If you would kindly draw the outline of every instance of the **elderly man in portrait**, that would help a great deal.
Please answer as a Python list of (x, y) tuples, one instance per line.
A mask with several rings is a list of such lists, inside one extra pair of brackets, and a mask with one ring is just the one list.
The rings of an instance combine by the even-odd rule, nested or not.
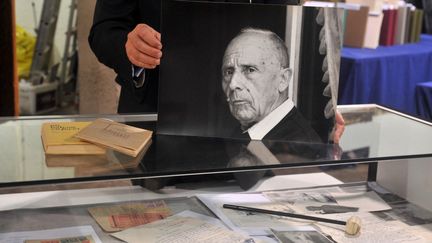
[[(261, 29), (247, 28), (242, 30), (228, 45), (224, 54), (222, 66), (222, 87), (227, 99), (231, 115), (241, 124), (231, 136), (237, 138), (248, 138), (254, 140), (260, 140), (264, 139), (303, 142), (317, 145), (323, 143), (320, 137), (296, 108), (288, 93), (288, 88), (291, 81), (292, 71), (289, 67), (289, 58), (288, 51), (283, 40), (273, 32)], [(306, 143), (292, 143), (283, 149), (279, 148), (275, 151), (285, 151), (281, 154), (273, 154), (272, 149), (275, 145), (261, 143), (260, 141), (253, 141), (235, 148), (229, 146), (226, 151), (231, 155), (228, 167), (235, 167), (254, 166), (266, 164), (279, 164), (278, 155), (283, 156), (287, 160), (286, 156), (301, 156), (295, 161), (309, 160), (318, 157), (326, 156), (325, 151), (319, 146), (308, 147)], [(267, 173), (266, 171), (254, 171), (234, 174), (239, 184), (243, 188), (248, 189)], [(343, 118), (337, 113), (334, 141), (337, 143), (344, 130)]]
[(227, 99), (231, 113), (235, 119), (239, 121), (240, 127), (232, 137), (248, 137), (253, 140), (267, 139), (300, 141), (305, 142), (322, 142), (316, 132), (310, 127), (308, 122), (297, 110), (288, 94), (288, 88), (291, 80), (292, 72), (289, 67), (289, 55), (283, 40), (276, 34), (267, 30), (248, 28), (242, 30), (229, 44), (224, 54), (222, 68), (222, 87)]

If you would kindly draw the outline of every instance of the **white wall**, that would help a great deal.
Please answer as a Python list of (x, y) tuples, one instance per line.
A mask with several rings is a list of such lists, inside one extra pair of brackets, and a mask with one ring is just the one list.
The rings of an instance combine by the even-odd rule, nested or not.
[[(40, 21), (40, 17), (42, 12), (43, 0), (16, 0), (15, 8), (16, 6), (16, 23), (33, 35), (36, 36), (34, 29), (38, 27), (39, 22), (37, 23), (34, 22), (34, 17), (32, 4), (34, 1), (36, 11), (37, 21)], [(65, 32), (66, 34), (69, 15), (71, 0), (61, 0), (60, 10), (55, 37), (54, 41), (60, 55), (62, 56), (64, 51), (64, 45), (66, 37)]]

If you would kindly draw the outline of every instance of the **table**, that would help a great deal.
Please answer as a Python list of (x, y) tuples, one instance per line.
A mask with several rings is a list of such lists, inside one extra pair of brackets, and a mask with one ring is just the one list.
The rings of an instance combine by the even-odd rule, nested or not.
[(426, 82), (432, 80), (432, 35), (421, 35), (421, 40), (417, 43), (386, 47), (379, 47), (375, 49), (343, 48), (342, 52), (339, 93), (339, 104), (357, 104), (374, 103), (382, 105), (417, 116), (416, 110), (415, 91), (417, 83)]
[(427, 119), (432, 120), (432, 80), (431, 82), (427, 82), (418, 84), (416, 88), (416, 110), (418, 115), (423, 118)]

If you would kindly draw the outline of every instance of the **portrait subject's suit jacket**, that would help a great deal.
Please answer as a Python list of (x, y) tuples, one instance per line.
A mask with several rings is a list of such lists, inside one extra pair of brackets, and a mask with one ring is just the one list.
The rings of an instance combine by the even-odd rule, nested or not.
[[(291, 141), (300, 142), (319, 143), (323, 142), (314, 129), (310, 126), (308, 121), (303, 117), (296, 107), (293, 107), (293, 109), (274, 127), (264, 136), (263, 140), (274, 140)], [(249, 135), (246, 133), (242, 133), (239, 126), (234, 133), (233, 131), (233, 138), (249, 138)]]
[(294, 108), (262, 139), (280, 140), (284, 140), (302, 142), (321, 143), (322, 141), (314, 129), (310, 126), (308, 121), (303, 117), (296, 107), (292, 107)]
[[(118, 111), (120, 113), (153, 112), (157, 112), (157, 99), (159, 72), (158, 68), (151, 70), (146, 70), (145, 75), (145, 81), (143, 87), (136, 88), (132, 78), (132, 65), (128, 59), (126, 54), (125, 47), (128, 33), (134, 29), (137, 24), (144, 23), (150, 26), (160, 32), (160, 20), (161, 4), (162, 0), (97, 0), (94, 18), (94, 22), (89, 35), (89, 41), (91, 48), (100, 62), (113, 69), (117, 74), (116, 82), (122, 86), (120, 97)], [(253, 0), (253, 2), (262, 3), (295, 3), (299, 0)], [(241, 2), (248, 3), (250, 0), (213, 0), (219, 2)]]
[[(319, 144), (323, 144), (322, 140), (312, 127), (309, 126), (309, 122), (303, 117), (296, 107), (292, 107), (294, 108), (268, 133), (264, 136), (263, 140), (269, 140), (270, 144), (266, 144), (266, 147), (273, 153), (278, 153), (282, 150), (285, 155), (296, 156), (308, 158), (323, 157), (323, 151)], [(246, 190), (250, 188), (258, 182), (266, 173), (271, 175), (272, 171), (253, 171), (234, 174), (235, 178), (241, 187)], [(235, 157), (235, 154), (242, 154), (249, 142), (244, 141), (244, 144), (234, 148), (227, 148), (227, 152), (230, 158)], [(234, 138), (249, 138), (248, 133), (242, 133), (239, 127), (233, 135)], [(293, 143), (272, 145), (270, 140), (287, 141), (295, 142)], [(285, 147), (283, 149), (279, 146)]]

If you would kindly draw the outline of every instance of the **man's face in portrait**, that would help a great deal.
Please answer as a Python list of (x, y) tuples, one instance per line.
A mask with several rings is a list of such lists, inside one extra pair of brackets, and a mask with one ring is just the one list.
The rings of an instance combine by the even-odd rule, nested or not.
[(281, 62), (281, 51), (267, 35), (262, 33), (247, 32), (241, 34), (232, 40), (225, 51), (222, 68), (222, 86), (223, 90), (226, 95), (232, 115), (240, 122), (243, 127), (248, 127), (260, 121), (284, 101), (288, 98), (287, 93), (288, 86), (291, 73), (288, 68), (284, 68)]

